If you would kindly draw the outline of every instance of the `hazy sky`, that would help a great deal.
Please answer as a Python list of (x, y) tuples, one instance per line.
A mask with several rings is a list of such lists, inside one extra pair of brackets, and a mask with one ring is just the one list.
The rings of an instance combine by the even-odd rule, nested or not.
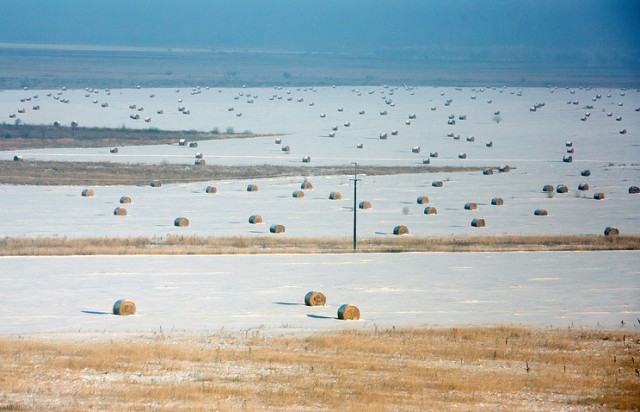
[(225, 49), (240, 48), (305, 51), (374, 51), (402, 48), (430, 48), (446, 46), (454, 48), (509, 47), (544, 49), (606, 49), (635, 50), (636, 54), (640, 48), (640, 0), (484, 0), (480, 1), (444, 0), (271, 0), (188, 0), (174, 1), (152, 0), (1, 0), (0, 27), (0, 43), (35, 43), (112, 45)]

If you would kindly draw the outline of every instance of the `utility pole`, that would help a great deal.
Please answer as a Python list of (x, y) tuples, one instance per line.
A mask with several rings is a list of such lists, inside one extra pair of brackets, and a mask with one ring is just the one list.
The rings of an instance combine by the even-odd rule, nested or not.
[(357, 163), (353, 162), (354, 168), (354, 176), (353, 180), (354, 184), (354, 193), (353, 200), (354, 198), (353, 209), (353, 250), (355, 253), (357, 246), (357, 181), (360, 181), (357, 177)]

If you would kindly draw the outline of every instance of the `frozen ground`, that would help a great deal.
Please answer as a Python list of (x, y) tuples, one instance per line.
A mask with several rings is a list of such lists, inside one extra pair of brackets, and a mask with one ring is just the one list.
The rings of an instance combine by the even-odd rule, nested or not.
[[(388, 235), (400, 223), (416, 235), (505, 234), (601, 234), (606, 226), (616, 226), (625, 234), (640, 234), (640, 196), (627, 194), (631, 185), (640, 186), (640, 111), (640, 93), (636, 90), (545, 88), (395, 88), (378, 86), (356, 88), (246, 89), (142, 89), (86, 90), (24, 90), (0, 92), (0, 113), (12, 113), (25, 123), (42, 124), (79, 122), (81, 126), (210, 130), (214, 128), (261, 133), (283, 133), (281, 145), (274, 144), (275, 137), (199, 142), (198, 149), (173, 145), (121, 147), (118, 154), (110, 154), (108, 149), (44, 149), (19, 152), (27, 159), (193, 164), (195, 152), (202, 152), (208, 164), (232, 165), (259, 164), (303, 165), (302, 156), (311, 156), (311, 165), (371, 164), (376, 165), (418, 165), (435, 150), (440, 156), (429, 159), (434, 166), (468, 165), (483, 166), (511, 165), (512, 172), (484, 176), (479, 172), (375, 177), (361, 176), (358, 199), (371, 201), (373, 208), (360, 214), (360, 236)], [(149, 187), (97, 187), (95, 199), (80, 198), (83, 187), (1, 187), (4, 219), (0, 236), (115, 236), (185, 234), (210, 235), (252, 235), (268, 233), (269, 224), (284, 224), (287, 236), (351, 236), (352, 186), (348, 176), (310, 177), (315, 188), (302, 199), (291, 198), (304, 178), (284, 178), (166, 185), (156, 190)], [(111, 215), (122, 194), (134, 198), (125, 218)], [(550, 198), (541, 191), (544, 185), (567, 185), (570, 192)], [(439, 216), (425, 216), (416, 198), (426, 194)], [(568, 139), (574, 144), (573, 163), (562, 163)], [(193, 223), (188, 229), (171, 226), (177, 216), (185, 216)], [(488, 227), (479, 231), (469, 226), (474, 217), (484, 218)], [(262, 215), (266, 224), (254, 226), (246, 222), (254, 212)], [(548, 210), (550, 216), (536, 219), (532, 214), (537, 207)], [(328, 201), (330, 191), (341, 191), (343, 201)], [(218, 187), (217, 196), (203, 193), (208, 183)], [(478, 211), (463, 211), (466, 202), (478, 203)], [(248, 183), (258, 183), (259, 193), (246, 193)], [(492, 197), (502, 197), (505, 206), (490, 206)], [(607, 199), (597, 202), (592, 195), (602, 191)], [(444, 188), (431, 187), (433, 180), (444, 180)], [(18, 152), (0, 152), (0, 158), (9, 159)], [(455, 114), (456, 125), (447, 125), (449, 114)], [(580, 182), (589, 184), (588, 191), (577, 191)], [(280, 146), (291, 145), (291, 154), (283, 153)], [(328, 137), (334, 125), (338, 127), (335, 138)], [(191, 111), (187, 116), (177, 109), (182, 106)], [(141, 120), (131, 120), (130, 114), (140, 114)], [(379, 139), (380, 132), (389, 134), (386, 140)], [(587, 168), (592, 176), (579, 175)], [(534, 112), (532, 106), (545, 103)], [(419, 145), (421, 153), (411, 153)]]
[[(581, 89), (407, 88), (363, 87), (359, 89), (345, 88), (196, 90), (180, 89), (89, 91), (0, 91), (0, 113), (29, 124), (78, 123), (82, 126), (213, 130), (283, 134), (281, 143), (292, 147), (286, 155), (272, 137), (200, 142), (198, 149), (167, 145), (122, 148), (114, 155), (107, 149), (51, 149), (0, 152), (0, 160), (21, 154), (27, 159), (193, 164), (195, 152), (203, 152), (208, 164), (237, 165), (259, 164), (302, 165), (302, 156), (311, 156), (311, 165), (419, 165), (433, 151), (439, 152), (432, 165), (512, 166), (511, 172), (484, 176), (481, 172), (359, 177), (358, 200), (370, 200), (373, 208), (358, 212), (359, 237), (388, 236), (396, 225), (408, 225), (411, 235), (428, 236), (527, 234), (601, 234), (606, 226), (617, 226), (623, 234), (640, 234), (640, 196), (627, 193), (630, 185), (640, 186), (640, 111), (640, 94), (637, 90)], [(286, 333), (353, 327), (484, 324), (569, 325), (637, 328), (640, 290), (639, 252), (560, 253), (210, 256), (0, 258), (0, 335), (68, 333), (94, 336), (103, 332), (133, 333), (206, 332), (223, 330)], [(3, 215), (0, 236), (69, 237), (199, 235), (269, 235), (269, 224), (285, 224), (286, 236), (351, 236), (353, 196), (351, 176), (309, 177), (314, 186), (301, 200), (291, 197), (305, 176), (163, 185), (159, 188), (126, 186), (94, 187), (96, 197), (81, 197), (82, 186), (0, 186)], [(114, 301), (124, 296), (137, 302), (139, 314), (126, 319), (109, 315)], [(361, 307), (363, 320), (352, 323), (335, 321), (337, 306), (348, 302)], [(300, 304), (308, 290), (322, 290), (330, 299), (327, 308), (308, 308)], [(570, 193), (550, 196), (541, 191), (545, 184), (567, 184)], [(122, 195), (133, 198), (126, 217), (112, 215)], [(415, 199), (426, 194), (439, 215), (427, 216)], [(572, 163), (561, 162), (570, 139), (575, 149)], [(186, 228), (173, 227), (175, 217), (186, 216), (192, 224)], [(474, 217), (484, 217), (488, 226), (479, 230), (469, 225)], [(251, 226), (247, 217), (261, 214), (265, 223)], [(547, 209), (549, 217), (533, 217), (534, 209)], [(215, 196), (203, 192), (209, 183), (218, 187)], [(343, 200), (328, 200), (331, 191), (341, 191)], [(477, 202), (477, 211), (463, 210), (465, 202)], [(502, 197), (504, 206), (490, 205), (492, 197)], [(246, 192), (249, 182), (259, 185), (258, 192)], [(589, 183), (589, 191), (577, 191), (578, 183)], [(606, 200), (593, 200), (595, 192), (605, 192)], [(430, 185), (435, 179), (445, 182), (441, 189)], [(456, 125), (447, 125), (449, 114), (455, 115)], [(190, 109), (189, 116), (178, 111), (179, 105)], [(529, 110), (536, 103), (545, 103), (537, 111)], [(579, 173), (587, 168), (592, 172), (587, 178)], [(145, 110), (128, 109), (133, 103)], [(328, 136), (337, 125), (336, 137)], [(129, 119), (138, 112), (141, 120)]]
[[(110, 336), (114, 333), (130, 335), (154, 333), (206, 333), (223, 331), (268, 334), (306, 333), (347, 327), (366, 328), (422, 325), (437, 326), (499, 324), (564, 327), (595, 327), (639, 329), (636, 318), (640, 317), (640, 263), (637, 252), (536, 252), (532, 253), (435, 253), (324, 255), (177, 256), (19, 257), (0, 258), (0, 335)], [(139, 310), (134, 317), (111, 316), (113, 303), (121, 297), (133, 300)], [(338, 307), (345, 302), (360, 307), (362, 320), (349, 322), (335, 319)], [(304, 295), (311, 290), (323, 291), (328, 299), (326, 307), (307, 307), (303, 305)]]

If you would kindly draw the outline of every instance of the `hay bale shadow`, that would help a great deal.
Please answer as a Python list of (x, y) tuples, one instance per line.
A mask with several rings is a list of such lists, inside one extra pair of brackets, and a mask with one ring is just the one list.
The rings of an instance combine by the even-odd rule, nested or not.
[(82, 313), (96, 315), (114, 315), (113, 312), (95, 311), (85, 310), (81, 310)]
[(338, 320), (338, 318), (336, 317), (320, 315), (312, 314), (307, 314), (307, 318), (308, 317), (316, 319), (327, 319)]
[(275, 302), (273, 303), (279, 305), (292, 306), (307, 306), (303, 303), (297, 302)]

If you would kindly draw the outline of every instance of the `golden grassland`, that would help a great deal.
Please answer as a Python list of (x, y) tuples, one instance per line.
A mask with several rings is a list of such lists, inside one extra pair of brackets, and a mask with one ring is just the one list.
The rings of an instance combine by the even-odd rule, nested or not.
[(256, 334), (166, 337), (161, 335), (130, 340), (94, 341), (67, 341), (24, 338), (0, 338), (0, 410), (278, 410), (576, 410), (638, 410), (640, 406), (640, 334), (632, 331), (605, 331), (565, 329), (536, 329), (517, 327), (461, 327), (457, 328), (416, 328), (361, 331), (356, 329), (310, 336), (262, 337)]
[[(178, 164), (168, 164), (152, 165), (103, 162), (67, 162), (45, 161), (0, 161), (0, 184), (27, 185), (97, 185), (101, 186), (126, 185), (149, 185), (152, 180), (159, 180), (165, 183), (201, 182), (225, 179), (269, 178), (287, 176), (302, 176), (353, 175), (353, 168), (348, 166), (280, 166), (274, 165), (228, 166), (210, 165), (202, 166)], [(483, 167), (453, 167), (415, 166), (403, 167), (363, 166), (357, 170), (368, 175), (385, 175), (415, 173), (456, 172), (481, 171)]]
[[(105, 255), (144, 255), (148, 254), (163, 255), (220, 254), (352, 253), (353, 243), (351, 238), (321, 238), (307, 237), (299, 238), (277, 237), (207, 237), (170, 235), (165, 237), (95, 238), (44, 238), (10, 237), (0, 238), (0, 256)], [(381, 237), (358, 239), (357, 252), (362, 253), (416, 252), (501, 252), (524, 251), (589, 251), (612, 250), (640, 250), (640, 235), (624, 235), (612, 237), (598, 236), (472, 236), (429, 238), (425, 237)]]

